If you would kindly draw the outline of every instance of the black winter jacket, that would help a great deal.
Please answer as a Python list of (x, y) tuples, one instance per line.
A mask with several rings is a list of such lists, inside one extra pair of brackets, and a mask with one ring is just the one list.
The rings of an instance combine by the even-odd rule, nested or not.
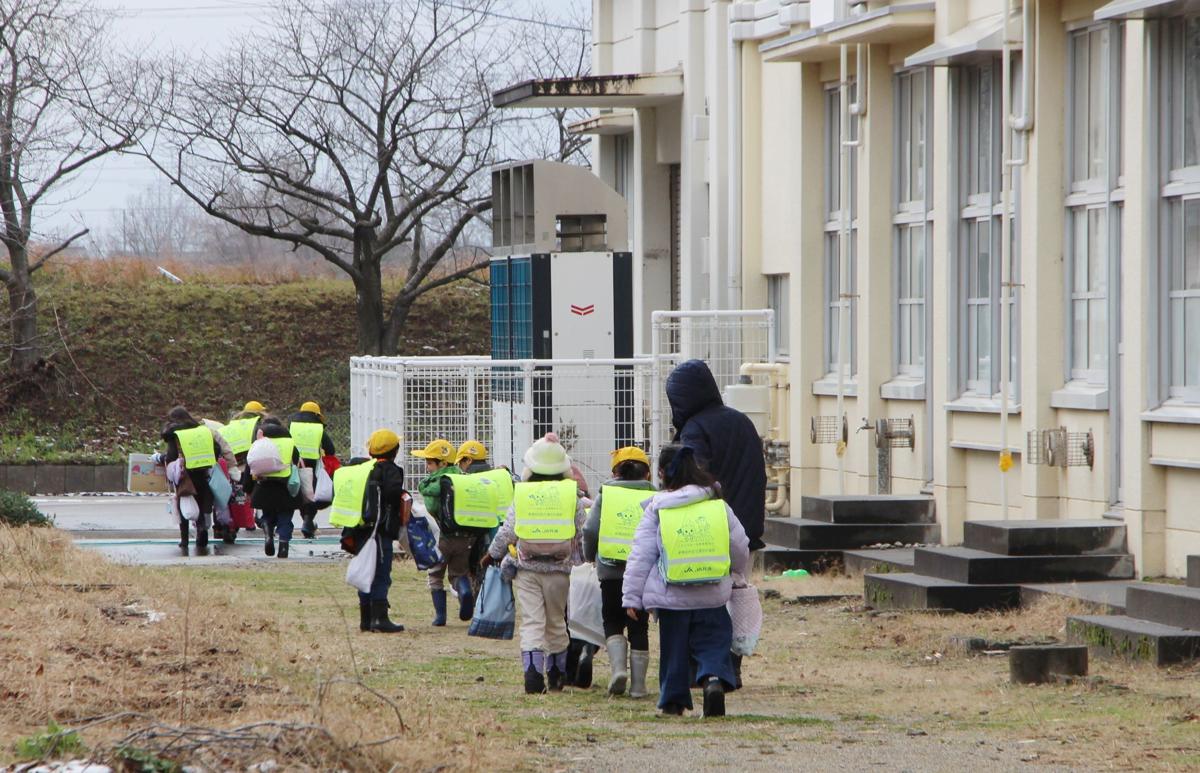
[(764, 528), (766, 489), (766, 468), (762, 442), (751, 420), (739, 411), (724, 405), (716, 381), (706, 363), (701, 360), (689, 360), (679, 365), (668, 377), (665, 388), (671, 409), (676, 441), (694, 449), (697, 459), (721, 484), (724, 498), (746, 531), (752, 551), (763, 548), (762, 536)]
[[(245, 491), (250, 494), (253, 507), (266, 513), (291, 514), (300, 506), (301, 500), (299, 495), (293, 497), (287, 490), (287, 478), (269, 477), (258, 480), (253, 479), (248, 465), (243, 468), (242, 484)], [(274, 424), (260, 425), (265, 437), (274, 438), (291, 438), (286, 429)], [(299, 452), (294, 450), (290, 462), (297, 466), (300, 462)]]

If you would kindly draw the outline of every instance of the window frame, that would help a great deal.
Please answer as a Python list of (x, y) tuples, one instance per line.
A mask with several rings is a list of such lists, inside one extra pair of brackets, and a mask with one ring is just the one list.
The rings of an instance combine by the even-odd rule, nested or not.
[[(933, 145), (933, 96), (931, 67), (897, 69), (893, 76), (894, 111), (893, 150), (894, 181), (892, 231), (893, 269), (893, 372), (895, 376), (924, 380), (930, 345), (930, 329), (928, 315), (930, 290), (933, 219), (931, 205), (933, 179), (929, 155)], [(910, 195), (916, 175), (912, 167), (916, 141), (913, 134), (913, 81), (918, 75), (922, 81), (923, 142), (920, 199)], [(924, 250), (919, 297), (912, 288), (913, 231), (919, 227), (921, 231), (920, 242)], [(914, 306), (920, 306), (921, 332), (921, 361), (915, 363), (912, 354), (917, 343), (911, 322)], [(903, 292), (906, 278), (909, 292)]]
[[(827, 378), (837, 379), (836, 354), (841, 330), (835, 335), (834, 330), (842, 307), (849, 303), (850, 332), (846, 379), (854, 379), (857, 374), (857, 192), (857, 154), (851, 153), (849, 167), (850, 243), (848, 259), (850, 299), (841, 299), (839, 280), (841, 224), (840, 196), (842, 183), (840, 175), (840, 86), (838, 82), (823, 84), (824, 166), (823, 283), (824, 288), (823, 325), (824, 368)], [(859, 135), (859, 122), (857, 116), (850, 116), (850, 141), (856, 141)], [(856, 97), (856, 80), (851, 78), (848, 85), (850, 102)], [(834, 185), (839, 186), (834, 196)]]
[(774, 310), (774, 318), (776, 349), (776, 357), (779, 361), (790, 362), (790, 274), (784, 273), (766, 274), (767, 286), (767, 308)]

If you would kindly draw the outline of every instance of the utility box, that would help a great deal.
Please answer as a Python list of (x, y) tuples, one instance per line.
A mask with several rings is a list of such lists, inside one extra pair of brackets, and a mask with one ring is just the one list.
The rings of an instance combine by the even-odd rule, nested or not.
[[(492, 360), (605, 360), (630, 358), (634, 355), (633, 260), (629, 248), (625, 199), (584, 167), (537, 160), (492, 169), (493, 258), (490, 263)], [(623, 367), (612, 367), (614, 381), (579, 376), (576, 370), (539, 367), (532, 382), (532, 396), (510, 394), (503, 378), (495, 379), (492, 390), (495, 425), (513, 425), (512, 448), (496, 449), (519, 458), (524, 445), (548, 431), (557, 431), (570, 452), (608, 450), (639, 441), (628, 382), (633, 378)], [(595, 427), (597, 412), (610, 416)]]

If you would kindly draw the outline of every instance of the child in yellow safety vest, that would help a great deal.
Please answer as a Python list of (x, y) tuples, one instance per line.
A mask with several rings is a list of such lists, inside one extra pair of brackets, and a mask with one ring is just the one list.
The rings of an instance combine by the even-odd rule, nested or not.
[(514, 588), (521, 615), (521, 653), (526, 693), (541, 693), (547, 690), (561, 691), (566, 675), (569, 640), (566, 617), (571, 568), (577, 561), (586, 511), (580, 499), (577, 485), (571, 476), (571, 460), (555, 434), (550, 432), (532, 445), (525, 454), (522, 481), (515, 486), (513, 503), (481, 563), (485, 567), (506, 559), (510, 546), (516, 546)]
[(639, 698), (647, 696), (645, 683), (649, 660), (648, 629), (648, 613), (642, 610), (634, 620), (628, 617), (622, 605), (622, 587), (627, 559), (636, 529), (643, 515), (643, 505), (654, 493), (649, 459), (641, 448), (625, 447), (612, 452), (612, 479), (602, 485), (583, 530), (583, 556), (585, 561), (595, 561), (601, 592), (603, 622), (611, 673), (608, 689), (609, 695), (622, 695), (628, 683), (630, 697)]
[(471, 558), (472, 546), (482, 533), (481, 529), (465, 527), (457, 524), (447, 506), (448, 476), (461, 474), (460, 468), (454, 464), (455, 447), (446, 439), (435, 439), (423, 449), (412, 451), (412, 456), (425, 459), (428, 475), (418, 483), (418, 490), (421, 494), (428, 514), (437, 522), (441, 532), (438, 547), (445, 560), (427, 571), (427, 583), (434, 608), (433, 626), (440, 627), (446, 624), (447, 593), (444, 579), (449, 572), (450, 584), (458, 597), (460, 620), (466, 621), (471, 619), (474, 606), (473, 588), (471, 578)]
[(697, 462), (692, 448), (673, 444), (662, 449), (659, 460), (659, 475), (663, 490), (652, 497), (637, 528), (627, 562), (623, 586), (623, 605), (631, 620), (650, 608), (656, 611), (660, 637), (660, 688), (658, 705), (664, 715), (679, 715), (693, 707), (690, 690), (694, 685), (704, 688), (704, 717), (725, 715), (725, 692), (737, 686), (731, 655), (732, 623), (726, 607), (731, 595), (734, 575), (745, 575), (749, 565), (749, 539), (733, 511), (721, 498), (720, 486)]

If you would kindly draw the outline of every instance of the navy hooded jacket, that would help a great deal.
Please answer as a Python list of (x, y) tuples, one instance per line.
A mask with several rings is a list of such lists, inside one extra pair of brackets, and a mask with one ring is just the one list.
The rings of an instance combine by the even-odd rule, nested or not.
[(761, 549), (764, 526), (767, 476), (762, 442), (752, 421), (741, 412), (724, 405), (715, 379), (705, 361), (694, 359), (680, 364), (668, 377), (665, 388), (671, 409), (676, 441), (694, 449), (697, 459), (721, 484), (724, 497), (743, 526), (750, 541), (750, 550)]

